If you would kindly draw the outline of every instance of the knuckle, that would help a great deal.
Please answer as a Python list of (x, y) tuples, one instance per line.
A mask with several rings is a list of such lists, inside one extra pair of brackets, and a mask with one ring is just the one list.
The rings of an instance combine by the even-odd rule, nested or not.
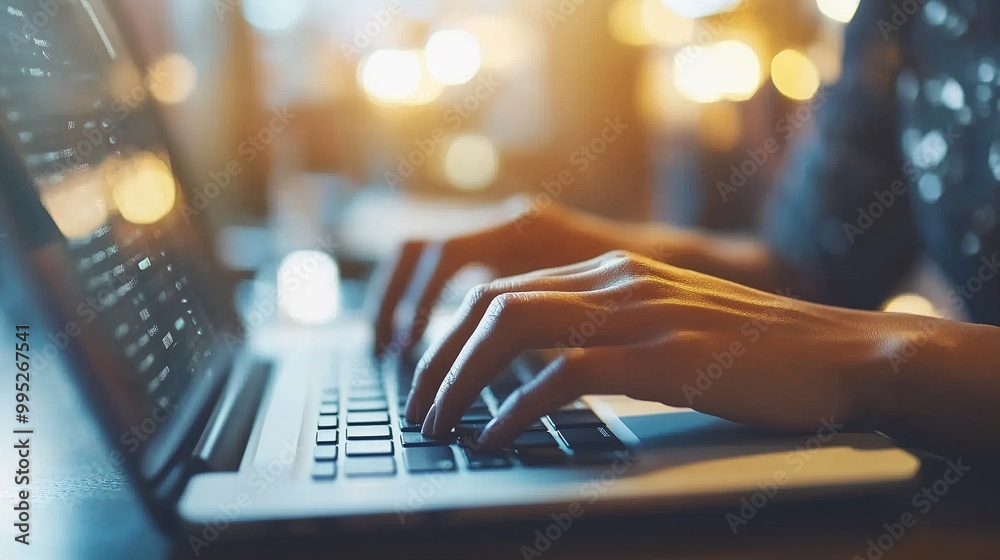
[(605, 261), (620, 261), (628, 259), (632, 255), (628, 251), (622, 250), (614, 250), (607, 253), (603, 256)]
[(512, 309), (517, 306), (519, 299), (518, 294), (512, 293), (500, 293), (492, 298), (488, 309), (486, 315), (495, 322), (499, 322), (503, 318), (510, 316), (513, 312)]
[(642, 276), (639, 276), (627, 283), (625, 288), (641, 296), (652, 296), (662, 291), (663, 285), (661, 281), (655, 277), (643, 274)]
[(491, 295), (492, 291), (492, 286), (489, 284), (479, 284), (471, 289), (466, 296), (465, 304), (466, 308), (472, 308), (491, 301), (495, 297)]

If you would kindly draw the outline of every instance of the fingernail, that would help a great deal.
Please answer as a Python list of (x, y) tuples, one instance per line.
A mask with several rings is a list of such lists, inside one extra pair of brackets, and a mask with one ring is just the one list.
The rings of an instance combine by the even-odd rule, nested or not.
[(421, 431), (423, 435), (436, 435), (435, 428), (437, 410), (436, 409), (436, 404), (432, 404), (422, 424), (422, 429)]

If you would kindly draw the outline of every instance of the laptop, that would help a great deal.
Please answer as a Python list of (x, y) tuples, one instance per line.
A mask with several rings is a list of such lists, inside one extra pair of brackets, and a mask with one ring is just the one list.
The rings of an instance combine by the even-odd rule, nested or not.
[(589, 396), (539, 419), (509, 450), (488, 452), (475, 446), (475, 432), (493, 416), (499, 403), (542, 366), (537, 355), (517, 360), (483, 392), (450, 439), (427, 440), (401, 416), (412, 375), (411, 360), (372, 361), (369, 322), (351, 316), (324, 328), (302, 329), (276, 321), (274, 304), (257, 309), (267, 328), (248, 328), (234, 307), (233, 288), (217, 261), (203, 206), (190, 202), (201, 187), (185, 175), (164, 131), (115, 11), (107, 0), (0, 1), (0, 106), (2, 110), (0, 290), (18, 317), (31, 317), (36, 355), (59, 360), (79, 383), (142, 500), (162, 526), (196, 552), (209, 544), (279, 531), (312, 532), (393, 528), (557, 516), (718, 507), (735, 531), (766, 503), (814, 496), (887, 491), (914, 482), (920, 465), (914, 456), (875, 434), (851, 434), (833, 417), (814, 433), (777, 435), (758, 432), (696, 412), (614, 396)]

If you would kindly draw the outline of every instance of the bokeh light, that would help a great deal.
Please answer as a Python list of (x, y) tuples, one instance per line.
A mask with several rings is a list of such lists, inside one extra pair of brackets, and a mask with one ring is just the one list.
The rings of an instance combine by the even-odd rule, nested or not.
[(416, 52), (390, 49), (382, 49), (374, 52), (363, 61), (360, 68), (360, 81), (364, 90), (373, 100), (394, 103), (405, 103), (412, 97), (416, 95), (421, 85), (423, 69), (420, 57)]
[(932, 303), (926, 298), (917, 294), (911, 293), (904, 293), (892, 298), (884, 304), (883, 310), (889, 312), (904, 313), (932, 317), (940, 317), (941, 315)]
[(108, 204), (103, 193), (104, 185), (101, 180), (101, 167), (72, 173), (64, 179), (44, 186), (40, 192), (42, 203), (63, 235), (69, 239), (84, 238), (92, 234), (107, 223), (109, 216)]
[(308, 0), (242, 0), (241, 4), (244, 18), (254, 28), (267, 32), (277, 32), (289, 30), (296, 26), (303, 18), (306, 12)]
[(680, 51), (675, 58), (675, 84), (683, 96), (690, 100), (702, 103), (708, 103), (720, 100), (741, 101), (751, 98), (759, 87), (762, 79), (761, 61), (752, 47), (742, 41), (728, 40), (706, 46), (696, 55), (691, 55), (685, 50)]
[(475, 36), (467, 31), (461, 30), (442, 30), (434, 33), (429, 37), (425, 49), (427, 67), (433, 77), (444, 85), (460, 85), (469, 81), (479, 72), (481, 65), (481, 54), (479, 42)]
[(691, 18), (698, 18), (711, 16), (729, 11), (737, 7), (742, 0), (659, 0), (676, 13), (683, 16)]
[(124, 161), (118, 169), (109, 172), (105, 175), (111, 183), (112, 197), (118, 211), (124, 219), (134, 224), (142, 225), (155, 223), (165, 217), (173, 208), (176, 201), (177, 189), (175, 178), (169, 166), (163, 159), (152, 153), (142, 153)]
[(694, 22), (692, 18), (680, 15), (670, 9), (660, 0), (619, 0), (612, 7), (609, 13), (609, 31), (616, 40), (625, 44), (639, 46), (652, 44), (671, 47), (683, 45), (691, 40), (694, 30)]
[(150, 66), (147, 76), (147, 86), (152, 95), (162, 104), (170, 105), (182, 103), (189, 98), (197, 86), (198, 75), (196, 66), (184, 55), (175, 52), (166, 54), (158, 59)]
[(838, 22), (845, 23), (850, 22), (857, 10), (861, 0), (817, 0), (817, 5), (822, 14), (831, 19)]
[(282, 261), (278, 269), (277, 286), (278, 309), (287, 317), (293, 321), (307, 325), (321, 325), (333, 320), (340, 312), (340, 271), (337, 262), (327, 253), (315, 250), (302, 250), (290, 253)]
[(780, 52), (771, 60), (771, 77), (777, 89), (784, 95), (794, 100), (808, 100), (815, 94), (820, 85), (820, 78), (818, 70), (812, 61), (804, 54), (793, 49), (787, 49)]
[(484, 136), (477, 134), (469, 134), (456, 137), (450, 143), (445, 154), (444, 167), (445, 176), (449, 183), (459, 189), (467, 191), (477, 191), (487, 188), (495, 182), (499, 172), (500, 160), (498, 151), (492, 142)]

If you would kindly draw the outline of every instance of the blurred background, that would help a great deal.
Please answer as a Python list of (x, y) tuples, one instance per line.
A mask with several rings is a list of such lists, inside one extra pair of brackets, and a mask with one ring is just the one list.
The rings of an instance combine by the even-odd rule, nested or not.
[[(823, 100), (823, 86), (838, 80), (844, 26), (854, 16), (859, 0), (201, 0), (138, 0), (126, 3), (148, 64), (146, 85), (164, 108), (191, 172), (187, 182), (208, 201), (221, 198), (226, 204), (206, 204), (206, 213), (219, 229), (223, 259), (235, 270), (252, 270), (312, 250), (334, 254), (345, 277), (362, 277), (403, 238), (445, 233), (483, 225), (483, 208), (520, 192), (541, 206), (550, 200), (614, 218), (663, 221), (718, 230), (755, 229), (768, 186), (795, 138), (806, 135)], [(927, 310), (927, 304), (908, 295), (908, 310)]]

